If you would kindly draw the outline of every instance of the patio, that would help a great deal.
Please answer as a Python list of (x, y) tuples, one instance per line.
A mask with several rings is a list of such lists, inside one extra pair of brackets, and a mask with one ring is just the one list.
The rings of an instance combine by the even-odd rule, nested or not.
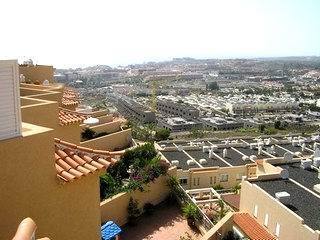
[(140, 218), (135, 226), (125, 226), (121, 235), (121, 239), (126, 240), (163, 240), (161, 239), (170, 240), (179, 240), (181, 236), (186, 236), (187, 232), (193, 239), (197, 239), (201, 238), (200, 233), (195, 230), (191, 229), (188, 225), (186, 219), (182, 216), (180, 208), (176, 205), (162, 204), (158, 205), (152, 215), (144, 215)]

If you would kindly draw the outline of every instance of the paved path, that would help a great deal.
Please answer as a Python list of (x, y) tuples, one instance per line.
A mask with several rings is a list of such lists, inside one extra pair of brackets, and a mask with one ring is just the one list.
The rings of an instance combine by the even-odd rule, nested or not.
[(186, 232), (190, 234), (194, 240), (201, 238), (201, 235), (193, 230), (188, 226), (187, 221), (183, 217), (179, 208), (175, 206), (167, 205), (161, 205), (161, 207), (154, 212), (151, 216), (144, 215), (138, 222), (136, 226), (125, 226), (121, 235), (121, 240), (179, 240), (181, 236), (186, 236)]

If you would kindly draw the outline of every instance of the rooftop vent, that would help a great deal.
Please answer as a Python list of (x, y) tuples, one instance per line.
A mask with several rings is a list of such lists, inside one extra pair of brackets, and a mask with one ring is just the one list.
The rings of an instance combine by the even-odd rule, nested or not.
[(209, 152), (210, 147), (208, 146), (203, 146), (202, 148), (203, 152)]
[(276, 199), (285, 205), (288, 205), (290, 202), (290, 194), (288, 192), (282, 191), (284, 192), (276, 192), (275, 195)]
[(248, 156), (244, 155), (243, 157), (242, 155), (242, 160), (244, 161), (248, 161), (250, 158)]
[(187, 161), (187, 165), (191, 166), (189, 165), (195, 165), (195, 161), (193, 160), (189, 160)]
[(19, 81), (19, 77), (18, 64), (16, 60), (0, 60), (0, 140), (5, 139), (21, 136), (21, 117), (20, 102)]
[(200, 164), (205, 164), (203, 165), (207, 164), (207, 160), (205, 159), (201, 159), (199, 160)]
[(305, 160), (301, 160), (301, 165), (300, 163), (301, 168), (306, 169), (310, 169), (312, 164), (312, 160), (311, 159), (307, 159)]
[(174, 160), (170, 162), (172, 163), (171, 164), (175, 166), (179, 166), (179, 161), (178, 160)]
[(318, 158), (314, 157), (313, 160), (313, 165), (317, 168), (319, 168), (320, 166), (320, 157), (316, 157)]

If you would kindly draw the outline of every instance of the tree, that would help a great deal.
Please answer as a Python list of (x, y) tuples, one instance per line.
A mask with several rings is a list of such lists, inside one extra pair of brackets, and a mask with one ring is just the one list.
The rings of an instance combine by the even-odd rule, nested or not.
[(223, 201), (220, 199), (218, 202), (219, 207), (218, 216), (219, 214), (219, 219), (221, 219), (225, 216), (228, 211), (229, 210), (225, 209), (225, 205)]
[(240, 184), (236, 184), (233, 188), (234, 189), (232, 189), (235, 194), (239, 194), (241, 189), (241, 185)]
[(156, 130), (155, 135), (155, 139), (158, 141), (163, 140), (167, 140), (170, 135), (170, 130), (164, 128), (160, 128)]
[(262, 125), (259, 125), (259, 131), (262, 133), (265, 131), (266, 127), (264, 124), (260, 124)]
[(275, 129), (279, 129), (279, 131), (281, 127), (281, 123), (278, 119), (276, 122), (275, 120), (274, 127)]

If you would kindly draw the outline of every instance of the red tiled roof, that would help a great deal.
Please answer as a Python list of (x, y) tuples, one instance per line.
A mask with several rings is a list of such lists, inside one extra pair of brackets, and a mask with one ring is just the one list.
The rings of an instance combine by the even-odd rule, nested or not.
[(78, 95), (75, 91), (71, 89), (65, 88), (63, 92), (62, 101), (62, 105), (67, 106), (75, 106), (79, 104)]
[(80, 123), (84, 121), (86, 119), (90, 117), (90, 115), (76, 112), (61, 108), (59, 111), (59, 124), (62, 126), (75, 123)]
[(83, 147), (57, 139), (55, 139), (55, 165), (57, 173), (57, 176), (67, 182), (71, 181), (98, 171), (102, 169), (107, 169), (117, 161), (114, 157), (118, 155), (123, 155), (124, 151), (115, 152), (111, 152), (102, 150), (96, 150), (89, 148)]
[(221, 197), (223, 200), (224, 201), (234, 208), (239, 209), (240, 205), (240, 194), (222, 194)]
[(276, 236), (275, 238), (271, 233), (269, 233), (267, 229), (261, 225), (252, 217), (247, 213), (235, 213), (233, 217), (233, 219), (234, 223), (238, 225), (245, 234), (252, 240), (276, 240)]

